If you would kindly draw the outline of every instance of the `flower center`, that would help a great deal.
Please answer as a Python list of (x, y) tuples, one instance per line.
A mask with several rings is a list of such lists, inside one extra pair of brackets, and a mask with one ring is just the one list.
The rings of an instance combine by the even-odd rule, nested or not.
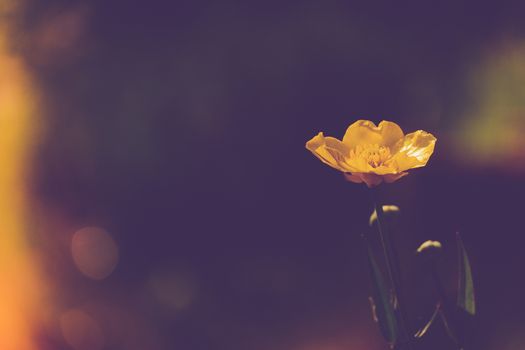
[(385, 146), (380, 146), (376, 144), (369, 145), (357, 145), (355, 149), (351, 150), (350, 155), (351, 158), (355, 158), (362, 159), (366, 162), (371, 166), (375, 168), (382, 165), (391, 158), (391, 154), (389, 148)]

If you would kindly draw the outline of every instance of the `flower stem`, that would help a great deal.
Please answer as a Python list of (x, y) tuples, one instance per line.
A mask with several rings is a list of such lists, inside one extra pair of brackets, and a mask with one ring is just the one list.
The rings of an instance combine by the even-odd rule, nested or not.
[(449, 311), (453, 310), (454, 306), (450, 306), (450, 301), (447, 296), (442, 282), (439, 276), (435, 262), (431, 262), (430, 268), (432, 279), (434, 283), (437, 293), (438, 293), (441, 317), (443, 318), (447, 332), (454, 342), (458, 350), (463, 350), (463, 344), (458, 340), (457, 336), (453, 334), (450, 323), (451, 321), (455, 323), (456, 320), (447, 320), (447, 318), (455, 315), (445, 314)]
[(412, 341), (412, 336), (407, 327), (408, 323), (408, 318), (406, 312), (402, 307), (404, 303), (401, 292), (400, 283), (400, 272), (398, 259), (393, 249), (390, 238), (387, 231), (387, 227), (382, 205), (375, 197), (375, 191), (371, 190), (377, 216), (377, 223), (381, 244), (385, 258), (385, 262), (391, 285), (393, 290), (394, 300), (394, 305), (399, 314), (400, 327), (406, 342), (407, 349), (411, 350), (414, 349)]
[(440, 278), (439, 277), (435, 263), (436, 262), (431, 262), (430, 269), (432, 279), (439, 298), (439, 303), (443, 304), (449, 301), (448, 300), (442, 283)]

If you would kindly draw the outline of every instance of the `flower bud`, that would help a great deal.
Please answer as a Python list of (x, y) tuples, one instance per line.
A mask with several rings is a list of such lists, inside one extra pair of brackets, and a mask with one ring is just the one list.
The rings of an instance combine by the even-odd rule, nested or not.
[(438, 241), (436, 241), (428, 240), (421, 244), (417, 250), (417, 254), (431, 260), (432, 260), (438, 257), (441, 252), (442, 248), (442, 244)]
[[(395, 205), (383, 205), (382, 208), (386, 218), (395, 216), (401, 210)], [(375, 209), (374, 210), (371, 215), (369, 221), (369, 225), (372, 227), (377, 220), (377, 213)]]

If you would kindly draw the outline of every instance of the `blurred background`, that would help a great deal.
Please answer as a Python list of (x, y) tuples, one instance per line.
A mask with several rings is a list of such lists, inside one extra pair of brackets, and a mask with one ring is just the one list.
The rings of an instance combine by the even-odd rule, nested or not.
[[(467, 350), (525, 350), (523, 255), (525, 178), (525, 5), (520, 1), (479, 2), (457, 1), (392, 3), (388, 1), (278, 1), (252, 2), (11, 0), (0, 0), (0, 333), (0, 347), (9, 350), (99, 349), (206, 350), (378, 350), (387, 348), (371, 316), (368, 300), (370, 282), (360, 235), (365, 232), (372, 206), (366, 186), (344, 182), (341, 174), (321, 164), (304, 147), (305, 142), (320, 131), (340, 138), (355, 119), (394, 120), (408, 133), (423, 128), (439, 139), (430, 164), (391, 185), (381, 186), (383, 202), (402, 208), (394, 233), (402, 257), (411, 315), (421, 322), (431, 315), (436, 296), (413, 251), (426, 239), (441, 240), (446, 255), (439, 270), (451, 296), (456, 284), (455, 233), (461, 232), (473, 266), (479, 312)], [(425, 349), (454, 349), (437, 323), (422, 344)]]

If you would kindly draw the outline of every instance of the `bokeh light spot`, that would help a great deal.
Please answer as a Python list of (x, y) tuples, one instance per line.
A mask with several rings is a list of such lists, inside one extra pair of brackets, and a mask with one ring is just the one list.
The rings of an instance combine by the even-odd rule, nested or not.
[(180, 310), (190, 306), (194, 299), (195, 287), (193, 280), (188, 274), (176, 271), (159, 271), (152, 275), (149, 281), (149, 286), (154, 297), (161, 303), (173, 309)]
[(119, 255), (118, 246), (108, 232), (103, 229), (96, 227), (88, 227), (78, 230), (73, 236), (71, 246), (72, 257), (79, 271), (88, 277), (93, 279), (100, 280), (109, 276), (113, 271), (118, 263)]
[(70, 346), (75, 350), (98, 350), (103, 348), (105, 342), (103, 333), (100, 327), (94, 319), (81, 310), (72, 309), (63, 313), (60, 317), (60, 328), (65, 341)]
[(480, 64), (474, 67), (468, 81), (470, 100), (465, 109), (465, 115), (457, 119), (458, 125), (455, 135), (457, 154), (465, 161), (478, 163), (482, 165), (496, 166), (507, 171), (523, 171), (525, 167), (525, 139), (523, 135), (525, 131), (525, 64), (525, 41), (514, 41), (492, 47)]

